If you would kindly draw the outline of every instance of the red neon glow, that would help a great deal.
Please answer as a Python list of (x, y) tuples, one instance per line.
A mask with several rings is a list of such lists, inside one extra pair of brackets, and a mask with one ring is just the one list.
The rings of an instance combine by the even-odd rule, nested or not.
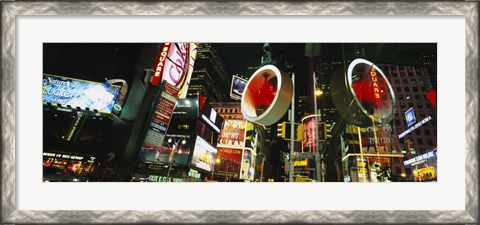
[(151, 83), (155, 85), (157, 85), (159, 84), (162, 77), (162, 73), (164, 69), (165, 63), (169, 49), (170, 49), (171, 43), (164, 43), (164, 45), (161, 50), (158, 56), (156, 65), (154, 69), (155, 72), (152, 78)]
[(425, 92), (426, 97), (428, 98), (432, 105), (432, 106), (436, 106), (436, 90), (433, 90), (429, 92)]
[(257, 108), (261, 110), (265, 110), (270, 106), (274, 99), (277, 89), (276, 84), (275, 86), (271, 83), (269, 82), (268, 77), (265, 77), (263, 83), (260, 87), (257, 95), (253, 102), (256, 107)]
[(379, 77), (376, 70), (372, 67), (369, 71), (368, 75), (370, 79), (368, 79), (363, 75), (359, 73), (360, 80), (356, 81), (351, 85), (358, 99), (364, 107), (369, 108), (369, 106), (382, 106), (381, 93), (381, 88), (379, 84), (380, 82)]
[(202, 109), (205, 102), (207, 98), (206, 96), (200, 95), (199, 96), (199, 108)]

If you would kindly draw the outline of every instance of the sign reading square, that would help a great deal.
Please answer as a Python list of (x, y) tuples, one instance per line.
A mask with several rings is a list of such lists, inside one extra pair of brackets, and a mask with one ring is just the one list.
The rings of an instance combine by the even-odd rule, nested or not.
[(407, 124), (408, 128), (409, 127), (416, 122), (416, 120), (413, 108), (412, 107), (410, 108), (405, 112), (405, 116)]

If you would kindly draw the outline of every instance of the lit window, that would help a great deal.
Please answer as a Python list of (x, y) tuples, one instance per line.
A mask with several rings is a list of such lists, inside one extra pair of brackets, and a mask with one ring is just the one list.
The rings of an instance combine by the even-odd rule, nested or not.
[(416, 152), (415, 148), (410, 148), (410, 153), (412, 154), (416, 154)]

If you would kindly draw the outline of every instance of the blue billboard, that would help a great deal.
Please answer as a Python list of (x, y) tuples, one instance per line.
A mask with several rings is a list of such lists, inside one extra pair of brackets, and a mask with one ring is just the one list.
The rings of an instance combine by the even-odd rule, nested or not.
[(102, 83), (82, 80), (71, 78), (44, 74), (43, 78), (42, 99), (43, 103), (49, 103), (53, 105), (71, 106), (73, 108), (79, 107), (83, 110), (87, 108), (92, 111), (97, 110), (98, 112), (111, 113), (114, 106), (119, 97), (120, 86), (112, 85), (106, 82)]
[(407, 124), (408, 128), (409, 127), (415, 123), (416, 121), (415, 114), (413, 109), (412, 107), (410, 108), (405, 112), (405, 116)]

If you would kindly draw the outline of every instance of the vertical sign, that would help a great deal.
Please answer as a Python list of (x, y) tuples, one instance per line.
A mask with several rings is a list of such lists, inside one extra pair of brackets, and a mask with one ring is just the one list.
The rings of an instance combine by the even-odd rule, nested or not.
[(160, 91), (160, 96), (157, 103), (156, 107), (150, 122), (144, 141), (144, 146), (147, 145), (159, 147), (162, 146), (167, 130), (170, 120), (172, 116), (175, 105), (176, 100), (179, 92), (179, 89), (173, 85), (172, 85), (167, 82), (164, 82)]
[(155, 66), (155, 72), (153, 77), (152, 78), (151, 83), (157, 85), (160, 83), (162, 76), (163, 70), (164, 72), (165, 63), (171, 44), (172, 43), (164, 43), (164, 44), (158, 56), (156, 65)]

